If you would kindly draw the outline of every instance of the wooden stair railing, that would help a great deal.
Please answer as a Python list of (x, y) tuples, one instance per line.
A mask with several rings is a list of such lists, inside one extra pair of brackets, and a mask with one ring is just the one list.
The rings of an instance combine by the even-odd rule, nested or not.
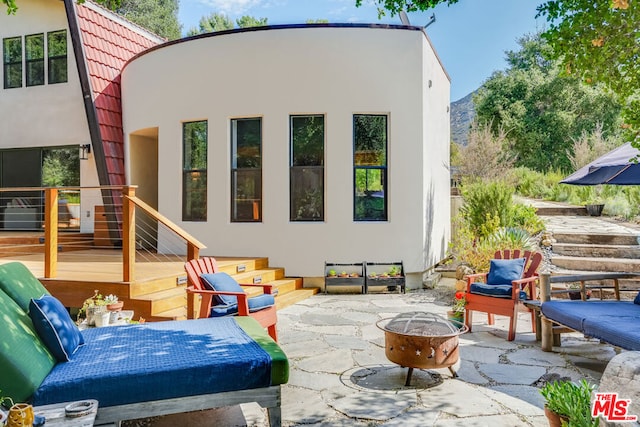
[[(153, 219), (164, 225), (169, 230), (176, 235), (186, 241), (187, 249), (186, 261), (198, 258), (200, 250), (207, 247), (184, 230), (135, 195), (136, 186), (125, 186), (123, 187), (109, 187), (109, 189), (122, 189), (123, 198), (122, 203), (122, 238), (123, 260), (123, 282), (130, 282), (134, 279), (136, 250), (136, 222), (135, 207), (140, 208)], [(58, 188), (44, 188), (45, 198), (44, 214), (45, 224), (45, 278), (55, 278), (57, 274), (58, 238)], [(106, 187), (98, 187), (104, 190)]]

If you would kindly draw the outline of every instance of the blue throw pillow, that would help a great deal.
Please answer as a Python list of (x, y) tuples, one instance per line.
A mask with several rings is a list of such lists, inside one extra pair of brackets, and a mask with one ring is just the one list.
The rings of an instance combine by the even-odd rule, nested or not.
[(636, 296), (634, 300), (634, 304), (640, 304), (640, 291)]
[[(203, 279), (205, 287), (209, 290), (217, 291), (238, 292), (244, 292), (243, 290), (236, 280), (226, 273), (221, 272), (219, 273), (213, 273), (203, 274), (199, 276)], [(230, 295), (216, 295), (216, 298), (219, 302), (219, 304), (230, 305), (237, 304), (237, 297)]]
[(29, 306), (29, 315), (39, 336), (44, 343), (57, 360), (61, 362), (69, 361), (80, 346), (84, 344), (84, 338), (70, 316), (67, 310), (60, 301), (50, 295), (44, 295), (39, 299), (31, 299)]
[(522, 278), (526, 259), (524, 258), (518, 258), (516, 259), (497, 259), (491, 260), (489, 273), (487, 279), (487, 284), (496, 285), (511, 285), (512, 280), (517, 280)]

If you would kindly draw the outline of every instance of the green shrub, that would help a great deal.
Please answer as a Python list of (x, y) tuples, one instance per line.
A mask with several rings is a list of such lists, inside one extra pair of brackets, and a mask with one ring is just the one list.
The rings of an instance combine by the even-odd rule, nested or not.
[(536, 234), (544, 230), (545, 228), (544, 222), (537, 216), (535, 207), (516, 203), (511, 206), (507, 223), (509, 227), (518, 227), (524, 230), (530, 234)]
[(497, 228), (507, 226), (510, 210), (513, 203), (513, 199), (514, 189), (503, 182), (478, 182), (462, 186), (462, 192), (464, 203), (460, 210), (460, 213), (472, 232), (477, 236), (482, 238), (495, 231)]

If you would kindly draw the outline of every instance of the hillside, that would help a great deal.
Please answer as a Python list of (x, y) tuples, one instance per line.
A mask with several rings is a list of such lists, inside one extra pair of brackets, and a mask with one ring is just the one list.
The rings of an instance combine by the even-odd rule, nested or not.
[(463, 98), (451, 103), (450, 112), (450, 117), (451, 137), (453, 141), (466, 147), (468, 138), (468, 132), (472, 121), (475, 115), (475, 111), (472, 99), (473, 92)]

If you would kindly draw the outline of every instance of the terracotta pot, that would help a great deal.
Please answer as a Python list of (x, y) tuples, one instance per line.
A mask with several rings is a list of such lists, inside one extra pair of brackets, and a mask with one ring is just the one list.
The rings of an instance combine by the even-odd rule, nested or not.
[(545, 409), (545, 414), (549, 422), (549, 426), (552, 427), (562, 427), (562, 422), (568, 423), (568, 418), (564, 416), (562, 416), (553, 411), (551, 411), (545, 404), (544, 411)]
[(118, 301), (118, 302), (110, 304), (107, 304), (107, 310), (110, 311), (118, 311), (122, 310), (124, 303), (123, 301)]

